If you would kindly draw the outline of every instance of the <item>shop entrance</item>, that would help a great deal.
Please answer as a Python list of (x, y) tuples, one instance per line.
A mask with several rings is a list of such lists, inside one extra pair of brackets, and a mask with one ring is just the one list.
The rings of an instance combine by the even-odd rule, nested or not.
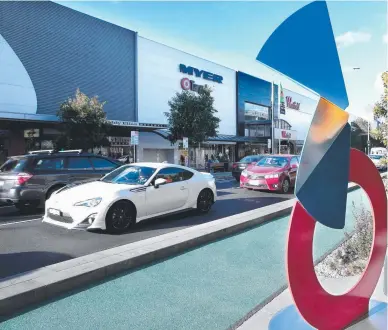
[(143, 161), (146, 162), (154, 162), (161, 163), (163, 162), (174, 163), (174, 150), (172, 149), (143, 149)]
[(269, 153), (268, 144), (262, 143), (247, 143), (243, 144), (239, 144), (238, 149), (238, 159), (236, 160), (239, 160), (247, 156), (254, 155), (267, 154)]
[(282, 154), (295, 154), (296, 150), (294, 142), (287, 140), (278, 140), (277, 151), (277, 153)]

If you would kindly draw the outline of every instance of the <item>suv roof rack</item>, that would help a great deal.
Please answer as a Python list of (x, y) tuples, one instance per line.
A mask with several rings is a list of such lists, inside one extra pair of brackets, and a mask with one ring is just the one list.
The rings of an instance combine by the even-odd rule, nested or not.
[(58, 152), (60, 153), (82, 153), (82, 149), (77, 149), (73, 150), (64, 150)]
[(43, 153), (47, 154), (48, 153), (52, 153), (55, 151), (53, 150), (38, 150), (34, 151), (30, 151), (29, 154), (39, 154)]

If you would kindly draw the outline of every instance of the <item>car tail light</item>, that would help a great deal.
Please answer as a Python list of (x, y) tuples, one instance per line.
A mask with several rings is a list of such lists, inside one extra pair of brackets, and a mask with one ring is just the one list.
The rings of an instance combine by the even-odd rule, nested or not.
[(27, 173), (19, 173), (17, 177), (17, 181), (18, 185), (22, 185), (28, 181), (32, 176), (31, 174)]

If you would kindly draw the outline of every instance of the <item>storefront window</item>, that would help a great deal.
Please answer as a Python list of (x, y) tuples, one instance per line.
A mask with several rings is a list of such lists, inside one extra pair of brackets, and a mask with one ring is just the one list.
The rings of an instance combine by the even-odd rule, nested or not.
[(248, 144), (243, 144), (239, 145), (238, 150), (238, 160), (239, 160), (247, 156), (258, 155), (265, 154), (269, 153), (268, 146), (267, 144), (259, 143), (246, 143)]
[[(223, 169), (224, 163), (231, 163), (235, 161), (235, 144), (213, 144), (207, 143), (202, 145), (199, 147), (191, 147), (189, 154), (189, 166), (196, 169), (203, 170), (207, 169), (208, 162), (217, 163), (221, 164), (219, 167)], [(183, 150), (181, 150), (181, 154), (183, 154)]]
[(249, 125), (249, 129), (246, 130), (248, 131), (246, 135), (246, 136), (253, 137), (270, 137), (271, 135), (271, 125), (269, 124), (265, 125)]
[(282, 120), (275, 120), (275, 128), (277, 128), (289, 130), (291, 129), (291, 125), (286, 121), (281, 119)]
[(262, 120), (268, 120), (269, 118), (269, 108), (264, 106), (259, 105), (247, 102), (244, 103), (245, 117), (245, 121)]

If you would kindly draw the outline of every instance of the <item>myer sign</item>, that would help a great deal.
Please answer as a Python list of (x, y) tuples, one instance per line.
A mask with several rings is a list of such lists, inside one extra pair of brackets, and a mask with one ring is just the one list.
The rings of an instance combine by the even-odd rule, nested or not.
[(223, 78), (222, 76), (202, 70), (189, 66), (183, 65), (185, 64), (180, 64), (179, 67), (179, 71), (182, 73), (186, 74), (207, 80), (222, 84)]

